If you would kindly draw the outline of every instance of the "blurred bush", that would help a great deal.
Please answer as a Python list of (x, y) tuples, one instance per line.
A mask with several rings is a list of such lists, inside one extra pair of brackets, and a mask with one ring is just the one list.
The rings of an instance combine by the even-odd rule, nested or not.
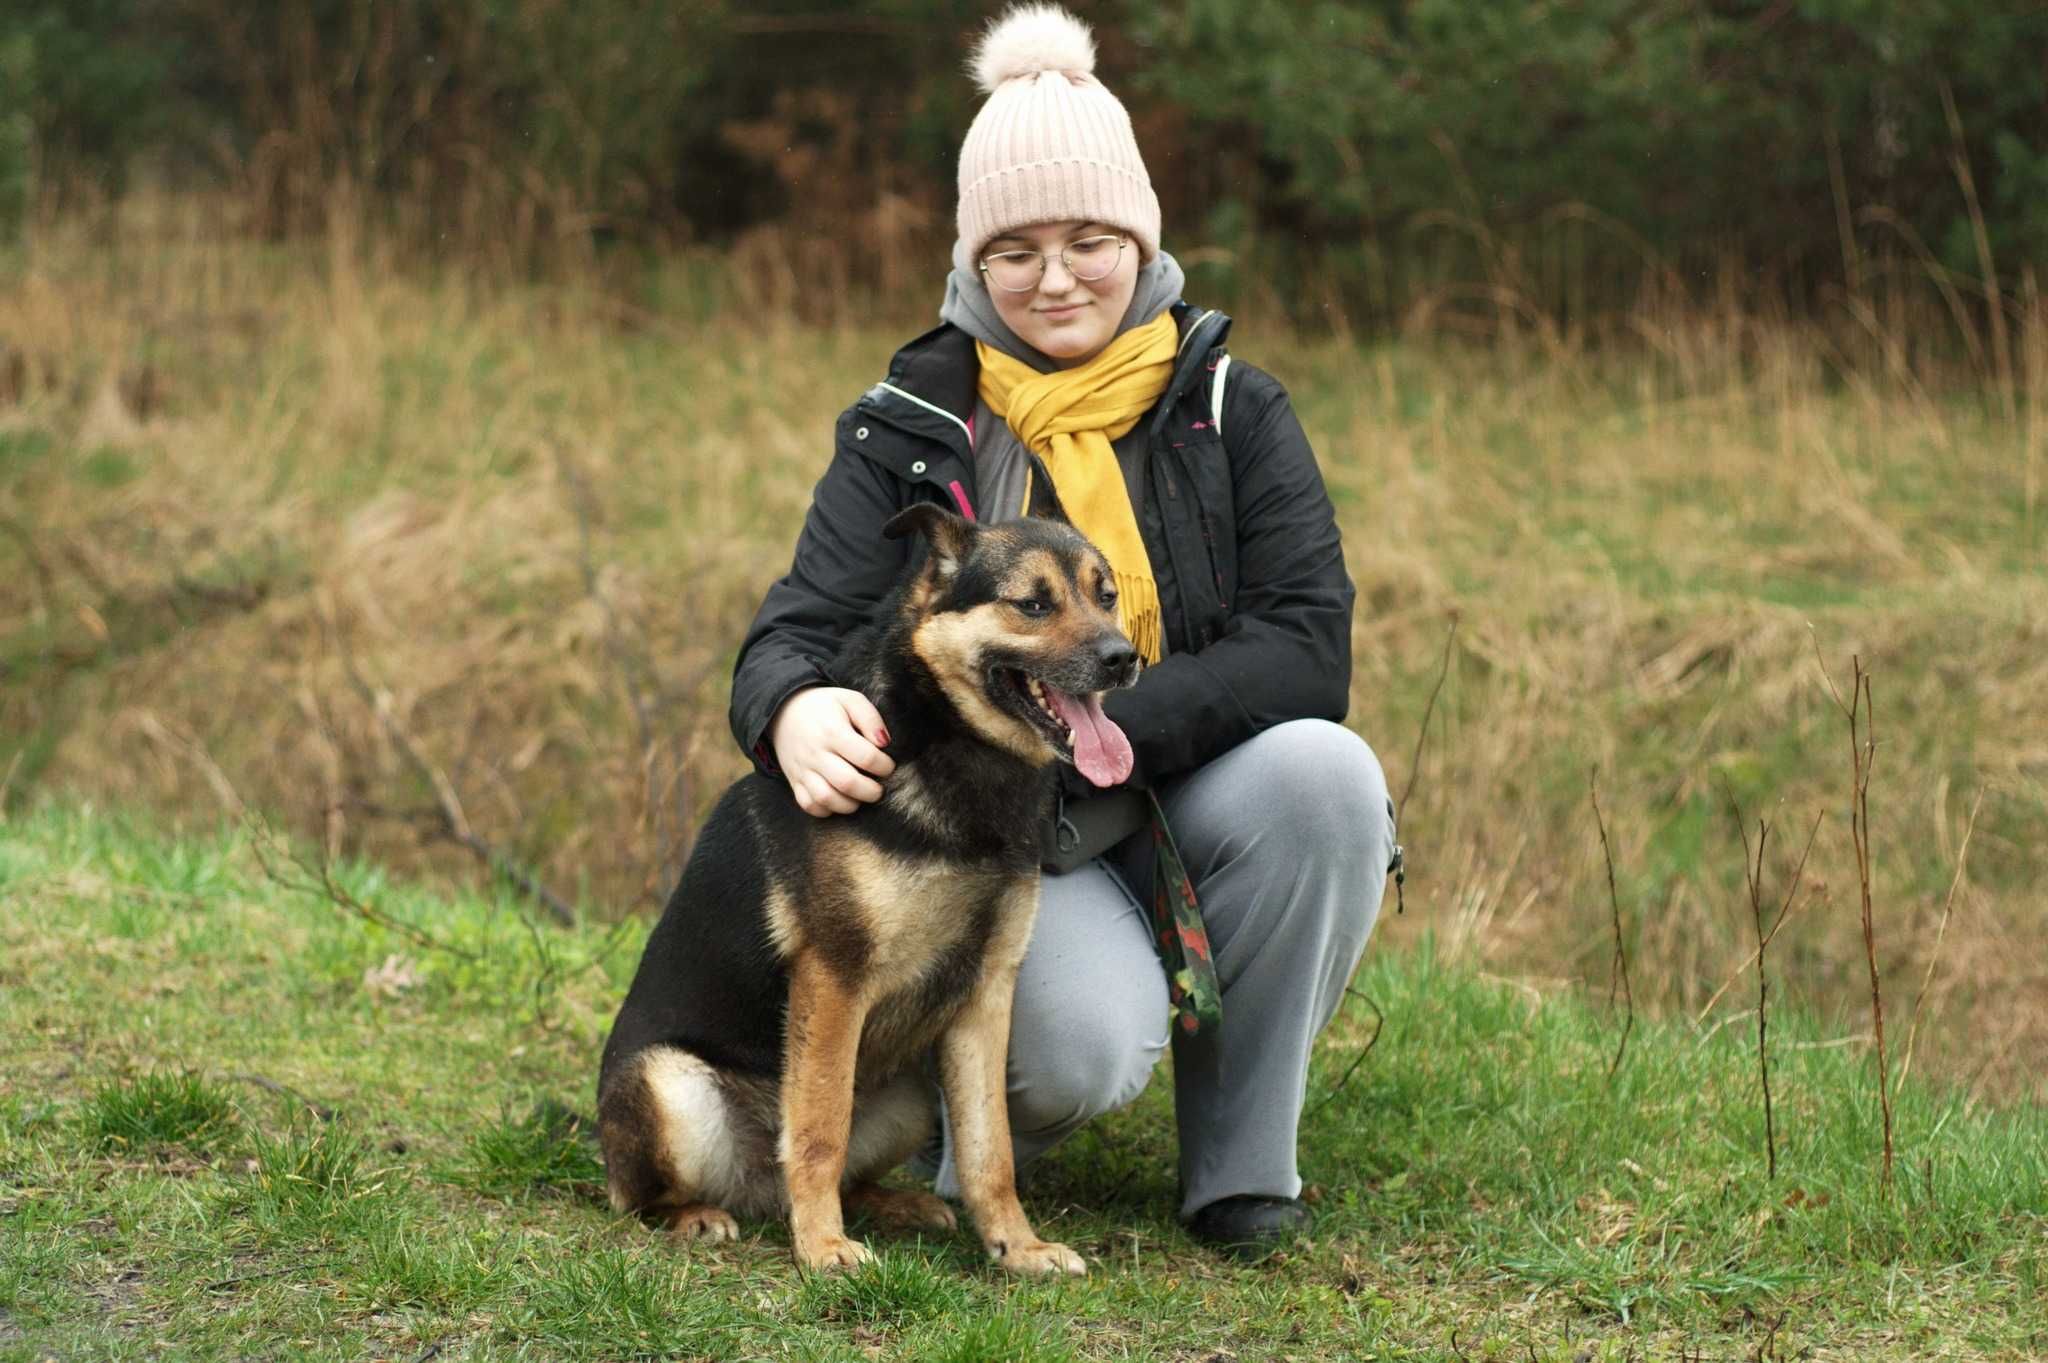
[(43, 183), (57, 184), (86, 178), (118, 190), (131, 163), (142, 153), (182, 137), (177, 125), (191, 110), (173, 83), (172, 72), (180, 56), (178, 35), (152, 22), (163, 6), (150, 0), (10, 0), (0, 24), (0, 119), (25, 119), (27, 147), (11, 159), (9, 134), (0, 130), (0, 183), (13, 182), (26, 195), (32, 166)]
[[(1448, 280), (1476, 281), (1553, 311), (1622, 300), (1648, 268), (1676, 281), (1736, 262), (1797, 296), (1858, 277), (1871, 251), (1981, 277), (1985, 260), (2033, 261), (2048, 248), (2048, 10), (2015, 0), (1594, 0), (1494, 5), (1465, 0), (1076, 1), (1099, 34), (1102, 76), (1127, 99), (1167, 210), (1168, 238), (1227, 288), (1254, 277), (1281, 296), (1333, 290), (1373, 310), (1395, 310)], [(961, 68), (972, 32), (1000, 6), (988, 0), (878, 0), (857, 10), (798, 0), (303, 0), (14, 0), (0, 21), (0, 207), (24, 199), (31, 156), (48, 193), (81, 183), (118, 187), (141, 166), (160, 179), (227, 184), (264, 234), (318, 230), (338, 203), (372, 205), (425, 247), (531, 258), (550, 243), (698, 239), (732, 244), (801, 279), (889, 286), (901, 261), (922, 260), (950, 235), (953, 153), (978, 98)]]
[(2048, 239), (2041, 150), (2048, 141), (2048, 14), (2038, 5), (1951, 0), (1618, 0), (1492, 5), (1463, 0), (1282, 0), (1248, 7), (1229, 0), (1188, 0), (1172, 6), (1131, 5), (1130, 29), (1149, 49), (1147, 91), (1186, 104), (1193, 135), (1232, 170), (1215, 216), (1358, 254), (1368, 279), (1430, 268), (1448, 256), (1459, 271), (1511, 269), (1552, 303), (1640, 274), (1637, 257), (1650, 253), (1680, 273), (1738, 257), (1794, 288), (1855, 274), (1865, 248), (1918, 250), (1894, 235), (1905, 227), (1952, 269), (1975, 275), (1981, 267), (1957, 157), (1970, 165), (1996, 257), (2038, 260)]
[(33, 69), (33, 50), (26, 32), (0, 37), (0, 246), (13, 239), (19, 231), (33, 193), (33, 126), (30, 110)]

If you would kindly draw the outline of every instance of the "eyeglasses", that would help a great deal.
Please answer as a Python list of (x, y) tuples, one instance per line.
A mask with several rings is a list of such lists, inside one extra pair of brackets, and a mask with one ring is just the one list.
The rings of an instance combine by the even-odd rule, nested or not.
[(1005, 251), (985, 257), (979, 266), (990, 282), (1007, 292), (1027, 292), (1037, 288), (1050, 259), (1056, 255), (1070, 275), (1081, 282), (1093, 282), (1107, 276), (1117, 268), (1128, 238), (1120, 234), (1104, 234), (1075, 240), (1056, 253), (1046, 253), (1030, 250)]

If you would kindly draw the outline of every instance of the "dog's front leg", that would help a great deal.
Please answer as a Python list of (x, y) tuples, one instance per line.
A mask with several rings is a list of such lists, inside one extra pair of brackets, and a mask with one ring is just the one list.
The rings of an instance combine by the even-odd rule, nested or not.
[(781, 1105), (780, 1158), (789, 1198), (794, 1255), (801, 1267), (826, 1270), (853, 1267), (870, 1259), (866, 1246), (845, 1236), (840, 1188), (847, 1157), (856, 1061), (865, 1009), (858, 995), (813, 953), (805, 952), (792, 962)]
[[(991, 1258), (1008, 1271), (1083, 1274), (1087, 1269), (1081, 1256), (1066, 1246), (1041, 1240), (1026, 1218), (1016, 1193), (1014, 1157), (1007, 1111), (1005, 1068), (1020, 945), (1015, 953), (993, 952), (965, 1007), (941, 1039), (939, 1049), (941, 1074), (963, 1196)], [(1027, 937), (1031, 914), (1024, 915), (1022, 935)]]

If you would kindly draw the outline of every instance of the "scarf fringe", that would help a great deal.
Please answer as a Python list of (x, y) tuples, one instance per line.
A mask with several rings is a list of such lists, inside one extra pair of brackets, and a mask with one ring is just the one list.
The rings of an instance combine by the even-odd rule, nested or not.
[(1147, 665), (1156, 664), (1163, 655), (1161, 613), (1156, 584), (1151, 576), (1119, 571), (1116, 575), (1119, 592), (1119, 624)]

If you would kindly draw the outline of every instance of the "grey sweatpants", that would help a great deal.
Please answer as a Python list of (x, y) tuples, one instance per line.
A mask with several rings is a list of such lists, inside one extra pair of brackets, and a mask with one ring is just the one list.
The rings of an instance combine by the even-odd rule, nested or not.
[[(1394, 839), (1381, 763), (1363, 740), (1335, 723), (1307, 719), (1277, 725), (1186, 776), (1164, 783), (1158, 793), (1201, 904), (1222, 992), (1222, 1023), (1213, 1036), (1172, 1037), (1183, 1217), (1220, 1198), (1244, 1193), (1293, 1198), (1301, 1189), (1295, 1149), (1311, 1044), (1336, 1009), (1377, 917)], [(1146, 916), (1128, 886), (1149, 886), (1149, 844), (1142, 863), (1115, 864), (1118, 852), (1043, 883), (1040, 910), (1018, 981), (1008, 1065), (1009, 1114), (1019, 1168), (1091, 1119), (1131, 1102), (1144, 1090), (1169, 1041), (1168, 995)], [(939, 1194), (958, 1196), (949, 1137), (934, 1183)]]

